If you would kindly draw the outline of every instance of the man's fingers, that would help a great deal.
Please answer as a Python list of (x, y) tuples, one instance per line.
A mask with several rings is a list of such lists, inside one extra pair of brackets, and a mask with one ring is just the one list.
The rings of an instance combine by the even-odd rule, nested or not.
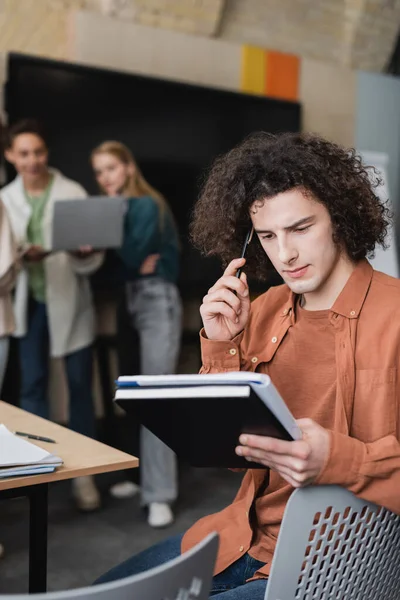
[(214, 302), (221, 301), (226, 303), (233, 308), (236, 313), (240, 312), (241, 306), (241, 302), (239, 298), (231, 291), (227, 289), (220, 289), (206, 295), (203, 299), (203, 303), (207, 304)]
[(296, 458), (291, 455), (277, 454), (266, 453), (265, 451), (252, 448), (239, 446), (237, 449), (237, 453), (249, 460), (261, 461), (263, 463), (279, 471), (282, 468), (287, 469), (295, 473), (302, 473), (307, 471), (308, 465), (307, 461), (302, 459)]
[(205, 320), (212, 319), (219, 315), (223, 315), (234, 323), (238, 322), (237, 312), (224, 302), (210, 302), (212, 303), (203, 304), (200, 309), (201, 316)]
[(262, 450), (262, 451), (271, 453), (291, 456), (306, 460), (310, 453), (310, 449), (309, 445), (305, 440), (301, 440), (290, 442), (269, 437), (246, 434), (242, 434), (239, 439), (241, 445)]
[(252, 453), (250, 454), (243, 455), (247, 461), (261, 464), (275, 471), (293, 487), (301, 487), (306, 485), (312, 478), (312, 474), (306, 467), (306, 463), (301, 463), (293, 464), (291, 457), (286, 457), (286, 461), (281, 460), (281, 461), (274, 460), (261, 452), (252, 451)]
[(238, 269), (244, 266), (246, 262), (246, 258), (239, 258), (232, 260), (226, 268), (224, 272), (224, 275), (235, 275)]
[(249, 297), (249, 290), (247, 284), (247, 282), (242, 279), (232, 276), (226, 276), (224, 275), (209, 289), (208, 294), (212, 293), (220, 289), (229, 289), (235, 291), (240, 296), (244, 298)]

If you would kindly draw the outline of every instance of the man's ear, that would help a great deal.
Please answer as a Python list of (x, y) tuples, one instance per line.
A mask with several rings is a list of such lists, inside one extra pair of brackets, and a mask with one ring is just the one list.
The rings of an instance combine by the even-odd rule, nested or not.
[(7, 161), (11, 163), (12, 164), (14, 164), (14, 152), (9, 148), (5, 150), (4, 155)]

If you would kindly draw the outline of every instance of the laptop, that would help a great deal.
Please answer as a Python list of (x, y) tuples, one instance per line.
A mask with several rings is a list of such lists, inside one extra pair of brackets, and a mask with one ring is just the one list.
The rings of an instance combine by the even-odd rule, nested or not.
[(122, 197), (93, 196), (85, 199), (68, 199), (56, 201), (54, 205), (51, 250), (56, 251), (72, 251), (84, 246), (89, 246), (94, 249), (121, 248), (123, 237), (124, 218), (127, 208), (126, 199)]

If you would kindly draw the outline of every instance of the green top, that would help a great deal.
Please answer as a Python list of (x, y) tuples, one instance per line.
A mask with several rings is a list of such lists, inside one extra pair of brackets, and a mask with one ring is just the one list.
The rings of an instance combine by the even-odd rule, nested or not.
[(151, 254), (160, 254), (154, 275), (174, 283), (178, 280), (180, 246), (178, 233), (172, 213), (167, 205), (161, 215), (158, 203), (150, 196), (128, 198), (127, 212), (125, 218), (123, 245), (117, 252), (123, 263), (125, 272), (124, 279), (130, 281), (136, 280), (142, 277), (139, 272), (140, 267), (145, 258)]
[[(32, 211), (30, 220), (27, 229), (27, 240), (29, 244), (42, 246), (44, 245), (43, 230), (43, 218), (46, 206), (49, 198), (54, 176), (51, 176), (48, 184), (44, 190), (39, 195), (33, 196), (29, 194), (24, 188), (25, 197), (30, 206)], [(37, 301), (42, 302), (46, 302), (46, 282), (44, 265), (43, 261), (35, 263), (28, 263), (29, 283), (30, 292), (33, 298)]]

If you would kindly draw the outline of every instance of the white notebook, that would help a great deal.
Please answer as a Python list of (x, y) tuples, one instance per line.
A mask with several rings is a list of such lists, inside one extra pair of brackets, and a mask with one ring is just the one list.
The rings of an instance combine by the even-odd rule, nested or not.
[(0, 476), (4, 469), (12, 467), (13, 474), (25, 474), (16, 472), (20, 466), (22, 472), (28, 466), (32, 467), (32, 475), (33, 473), (33, 467), (46, 467), (47, 470), (61, 465), (63, 462), (61, 458), (52, 454), (47, 451), (12, 433), (4, 424), (0, 424)]

